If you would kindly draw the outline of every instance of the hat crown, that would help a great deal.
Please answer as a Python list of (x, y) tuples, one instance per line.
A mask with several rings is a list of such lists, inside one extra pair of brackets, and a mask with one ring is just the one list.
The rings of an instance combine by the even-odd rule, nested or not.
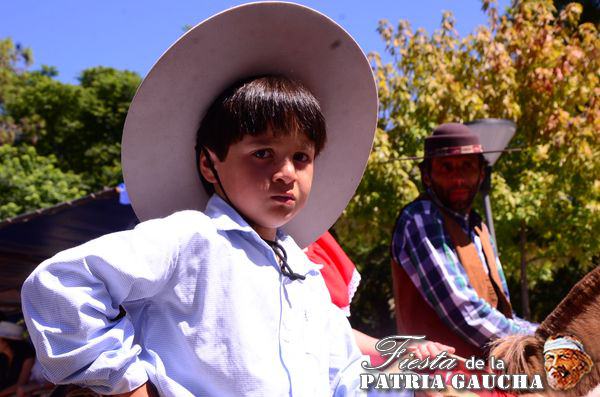
[(478, 135), (473, 132), (470, 128), (463, 124), (459, 123), (447, 123), (439, 126), (433, 131), (432, 136), (441, 137), (464, 136), (474, 136), (478, 141)]
[(450, 155), (454, 155), (478, 153), (482, 153), (481, 143), (478, 135), (465, 125), (458, 123), (447, 123), (439, 126), (434, 130), (432, 134), (425, 139), (425, 152), (426, 156)]

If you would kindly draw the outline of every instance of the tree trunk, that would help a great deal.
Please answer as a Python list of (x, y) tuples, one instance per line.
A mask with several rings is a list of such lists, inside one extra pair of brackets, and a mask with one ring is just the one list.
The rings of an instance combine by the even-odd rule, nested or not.
[(520, 230), (520, 252), (521, 256), (520, 267), (521, 272), (520, 275), (521, 297), (521, 301), (523, 313), (523, 317), (527, 320), (531, 320), (531, 313), (530, 309), (528, 288), (527, 273), (526, 246), (526, 226), (524, 221), (522, 220)]

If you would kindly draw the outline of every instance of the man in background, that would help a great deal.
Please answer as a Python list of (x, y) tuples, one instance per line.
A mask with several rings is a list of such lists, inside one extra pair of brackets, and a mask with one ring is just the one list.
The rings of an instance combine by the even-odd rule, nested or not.
[(478, 135), (462, 124), (450, 123), (438, 126), (425, 141), (425, 155), (420, 167), (424, 192), (401, 211), (392, 238), (392, 271), (394, 283), (395, 309), (398, 333), (420, 335), (456, 348), (456, 354), (463, 356), (485, 356), (485, 345), (493, 339), (516, 333), (534, 333), (535, 325), (516, 317), (513, 312), (506, 282), (494, 242), (481, 218), (471, 207), (485, 175), (485, 159)]

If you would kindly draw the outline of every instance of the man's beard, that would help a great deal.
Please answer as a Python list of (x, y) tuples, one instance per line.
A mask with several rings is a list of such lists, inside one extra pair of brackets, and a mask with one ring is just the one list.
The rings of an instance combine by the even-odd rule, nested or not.
[(464, 187), (464, 189), (469, 191), (468, 195), (463, 199), (451, 199), (452, 190), (444, 191), (434, 184), (433, 183), (431, 187), (439, 200), (444, 206), (450, 209), (455, 212), (462, 214), (466, 214), (470, 209), (473, 203), (479, 189), (479, 182), (476, 186), (472, 187)]

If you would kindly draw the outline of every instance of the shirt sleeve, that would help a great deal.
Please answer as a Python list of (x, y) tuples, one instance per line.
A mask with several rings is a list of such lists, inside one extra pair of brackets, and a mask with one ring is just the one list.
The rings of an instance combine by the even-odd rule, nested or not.
[(466, 273), (450, 247), (440, 238), (430, 238), (427, 232), (441, 234), (441, 230), (434, 231), (436, 225), (428, 225), (419, 228), (413, 219), (404, 219), (396, 229), (392, 247), (392, 252), (396, 260), (405, 270), (423, 297), (450, 328), (456, 330), (463, 338), (476, 346), (483, 346), (491, 340), (513, 334), (521, 333), (530, 334), (535, 330), (534, 325), (506, 317), (478, 296), (476, 292), (470, 285)]
[(329, 333), (330, 353), (330, 374), (331, 395), (336, 396), (348, 396), (359, 395), (359, 382), (362, 369), (361, 365), (363, 361), (368, 361), (368, 357), (362, 355), (354, 338), (349, 322), (342, 312), (332, 304), (330, 307), (329, 321), (330, 327)]
[(82, 385), (102, 394), (123, 393), (134, 389), (146, 382), (148, 378), (143, 364), (138, 357), (142, 347), (135, 343), (133, 326), (127, 315), (118, 319), (121, 304), (149, 298), (163, 287), (168, 280), (175, 262), (178, 244), (166, 220), (153, 220), (138, 225), (134, 230), (109, 234), (74, 248), (63, 251), (42, 263), (27, 279), (22, 288), (22, 306), (28, 328), (46, 378), (53, 383), (64, 384), (72, 383)]

